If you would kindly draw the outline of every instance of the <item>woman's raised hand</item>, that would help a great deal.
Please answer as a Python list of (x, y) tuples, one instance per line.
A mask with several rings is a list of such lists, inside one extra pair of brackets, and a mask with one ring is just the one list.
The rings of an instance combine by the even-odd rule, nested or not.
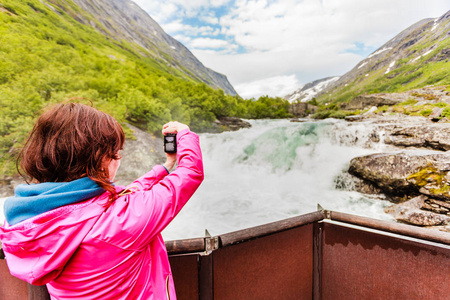
[(165, 135), (168, 133), (175, 133), (175, 134), (185, 129), (189, 129), (189, 127), (185, 124), (176, 121), (172, 121), (163, 125), (162, 133)]
[[(169, 133), (173, 133), (176, 134), (182, 130), (190, 128), (185, 124), (176, 121), (172, 121), (163, 125), (162, 133), (165, 135)], [(163, 164), (166, 169), (170, 172), (176, 163), (177, 155), (176, 153), (166, 153), (166, 162)]]

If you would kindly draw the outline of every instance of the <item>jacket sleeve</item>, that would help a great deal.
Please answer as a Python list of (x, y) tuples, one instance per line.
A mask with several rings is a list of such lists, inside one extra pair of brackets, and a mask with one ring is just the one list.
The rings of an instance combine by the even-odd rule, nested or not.
[(136, 187), (140, 190), (143, 191), (151, 189), (152, 187), (162, 179), (169, 174), (165, 167), (161, 165), (157, 165), (152, 168), (152, 170), (141, 177), (132, 182), (128, 187), (129, 188)]
[(114, 223), (119, 226), (121, 231), (126, 234), (104, 237), (109, 242), (130, 249), (140, 249), (146, 245), (168, 225), (191, 197), (200, 185), (204, 178), (202, 157), (198, 135), (186, 129), (181, 131), (177, 134), (177, 168), (167, 176), (167, 172), (163, 166), (157, 166), (144, 176), (132, 183), (129, 187), (133, 185), (139, 186), (140, 190), (122, 199), (117, 199), (118, 203), (114, 213)]

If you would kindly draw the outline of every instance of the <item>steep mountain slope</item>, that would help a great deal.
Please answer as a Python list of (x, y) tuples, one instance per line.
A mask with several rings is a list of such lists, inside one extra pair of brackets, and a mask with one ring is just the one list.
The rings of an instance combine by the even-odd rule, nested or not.
[[(162, 125), (173, 119), (187, 124), (196, 132), (226, 129), (220, 122), (225, 117), (258, 118), (279, 118), (288, 116), (288, 101), (263, 97), (256, 101), (243, 99), (236, 95), (227, 94), (221, 89), (214, 89), (192, 71), (184, 63), (183, 51), (170, 48), (181, 46), (168, 36), (157, 32), (157, 23), (141, 25), (148, 30), (155, 26), (155, 40), (138, 30), (133, 31), (134, 18), (129, 19), (129, 25), (122, 27), (119, 16), (126, 17), (121, 11), (127, 8), (118, 5), (132, 4), (128, 0), (94, 1), (87, 0), (82, 3), (108, 12), (98, 12), (102, 17), (98, 18), (71, 0), (0, 0), (0, 186), (4, 177), (18, 174), (15, 165), (17, 155), (33, 125), (35, 119), (41, 110), (49, 105), (70, 99), (90, 104), (112, 115), (123, 124), (128, 123), (156, 135), (160, 134)], [(181, 55), (176, 57), (170, 56), (166, 50), (171, 49)], [(131, 130), (124, 126), (128, 137), (132, 137)], [(199, 62), (192, 57), (185, 60), (195, 63)]]
[(311, 82), (306, 84), (298, 89), (294, 92), (283, 97), (285, 99), (292, 103), (293, 102), (306, 102), (311, 100), (319, 94), (330, 85), (339, 79), (338, 75), (337, 77), (328, 77)]
[(450, 64), (449, 60), (450, 54), (450, 11), (437, 19), (425, 19), (411, 26), (396, 36), (359, 63), (351, 70), (342, 76), (335, 82), (322, 91), (317, 98), (319, 102), (346, 102), (359, 94), (383, 92), (398, 92), (431, 85), (441, 85), (450, 84)]
[[(118, 41), (125, 40), (138, 45), (146, 50), (141, 55), (152, 57), (165, 63), (169, 66), (177, 69), (196, 80), (201, 81), (214, 88), (219, 88), (224, 90), (227, 94), (236, 95), (236, 92), (225, 76), (205, 67), (188, 49), (176, 40), (164, 32), (162, 28), (143, 10), (136, 4), (130, 0), (73, 0), (83, 11), (73, 8), (71, 15), (76, 19), (84, 24), (89, 25), (106, 35)], [(65, 10), (68, 5), (61, 5), (65, 2), (69, 4), (71, 0), (42, 0), (41, 2), (46, 3), (54, 7), (64, 7)]]

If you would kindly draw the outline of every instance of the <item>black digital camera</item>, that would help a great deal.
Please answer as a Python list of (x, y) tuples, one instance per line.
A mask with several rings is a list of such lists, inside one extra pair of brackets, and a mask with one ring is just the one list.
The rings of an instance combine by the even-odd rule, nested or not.
[(167, 153), (176, 153), (177, 151), (176, 134), (173, 134), (169, 133), (164, 136), (164, 151)]

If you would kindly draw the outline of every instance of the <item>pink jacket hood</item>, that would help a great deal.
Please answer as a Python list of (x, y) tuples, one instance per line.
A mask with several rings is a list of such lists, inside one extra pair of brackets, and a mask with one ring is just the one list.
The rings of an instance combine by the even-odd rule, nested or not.
[(8, 266), (12, 275), (36, 285), (46, 284), (53, 299), (176, 299), (175, 291), (166, 249), (160, 233), (173, 219), (197, 189), (204, 178), (201, 152), (197, 135), (189, 130), (183, 130), (177, 134), (177, 167), (170, 175), (162, 165), (156, 166), (149, 172), (126, 187), (117, 187), (118, 191), (123, 189), (127, 192), (109, 205), (107, 192), (85, 201), (60, 207), (18, 223), (12, 226), (6, 224), (0, 227), (0, 237)]
[[(63, 269), (66, 264), (105, 209), (97, 199), (108, 199), (108, 194), (103, 195), (81, 203), (61, 207), (12, 226), (5, 225), (0, 230), (3, 250), (5, 251), (9, 268), (12, 275), (22, 279), (32, 284), (39, 285), (45, 284), (57, 277)], [(81, 209), (89, 205), (89, 210)]]

